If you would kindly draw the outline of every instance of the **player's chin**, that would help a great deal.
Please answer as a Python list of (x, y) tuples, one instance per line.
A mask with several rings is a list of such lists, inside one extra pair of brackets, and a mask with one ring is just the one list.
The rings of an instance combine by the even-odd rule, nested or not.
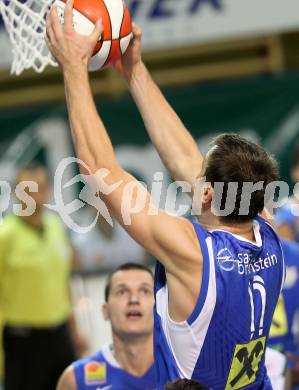
[(136, 319), (129, 318), (131, 319), (126, 319), (124, 323), (123, 324), (125, 329), (130, 332), (144, 332), (144, 330), (148, 327), (145, 321), (145, 319), (141, 319), (134, 318)]
[(143, 329), (145, 327), (145, 323), (144, 320), (140, 319), (126, 319), (124, 323), (123, 324), (126, 329), (135, 329), (133, 330)]

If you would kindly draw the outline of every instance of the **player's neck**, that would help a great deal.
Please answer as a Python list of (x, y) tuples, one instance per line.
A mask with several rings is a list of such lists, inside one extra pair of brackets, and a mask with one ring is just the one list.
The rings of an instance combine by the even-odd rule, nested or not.
[(254, 235), (252, 221), (236, 224), (238, 223), (228, 224), (224, 223), (223, 221), (216, 217), (211, 213), (204, 213), (199, 219), (200, 223), (205, 229), (210, 231), (213, 230), (224, 230), (234, 234), (238, 235), (251, 241), (255, 241), (255, 237)]
[(145, 374), (153, 363), (153, 346), (152, 348), (153, 341), (152, 336), (146, 336), (131, 338), (125, 340), (115, 335), (113, 337), (113, 353), (115, 358), (120, 365), (124, 370), (132, 375), (141, 377)]

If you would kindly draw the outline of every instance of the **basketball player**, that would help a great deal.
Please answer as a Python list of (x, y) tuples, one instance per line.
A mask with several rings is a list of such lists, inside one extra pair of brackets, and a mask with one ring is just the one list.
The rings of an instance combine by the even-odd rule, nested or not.
[(150, 269), (138, 264), (128, 263), (119, 267), (108, 276), (105, 291), (105, 303), (103, 307), (103, 317), (111, 322), (113, 343), (102, 348), (100, 352), (90, 357), (76, 362), (65, 371), (60, 380), (57, 390), (85, 390), (108, 389), (125, 390), (129, 389), (136, 390), (154, 390), (156, 386), (153, 362), (153, 317), (152, 313), (154, 301), (153, 290), (153, 275)]
[[(236, 135), (225, 134), (217, 138), (211, 151), (203, 158), (191, 137), (151, 79), (140, 58), (140, 33), (135, 27), (135, 38), (119, 69), (123, 71), (147, 127), (155, 129), (157, 143), (165, 144), (165, 160), (170, 169), (177, 169), (182, 178), (193, 184), (198, 177), (206, 177), (207, 181), (203, 194), (198, 197), (202, 207), (200, 224), (194, 224), (182, 218), (172, 216), (161, 210), (153, 210), (150, 196), (142, 186), (118, 164), (107, 132), (96, 110), (89, 83), (87, 64), (94, 47), (102, 32), (102, 25), (98, 21), (91, 36), (80, 36), (74, 30), (72, 20), (72, 0), (66, 6), (63, 27), (60, 23), (55, 6), (47, 19), (47, 41), (49, 48), (60, 64), (62, 69), (72, 135), (78, 157), (85, 162), (94, 173), (103, 168), (94, 178), (108, 208), (134, 239), (159, 260), (156, 271), (155, 290), (156, 295), (154, 348), (158, 389), (163, 389), (167, 382), (180, 378), (192, 379), (215, 390), (227, 388), (270, 389), (271, 385), (264, 366), (264, 352), (273, 314), (283, 282), (284, 266), (279, 239), (268, 223), (257, 215), (263, 211), (265, 186), (278, 177), (276, 163), (262, 148)], [(263, 188), (254, 192), (251, 196), (248, 215), (239, 215), (241, 191), (239, 187), (236, 205), (228, 216), (219, 216), (212, 210), (215, 182), (225, 182), (221, 205), (225, 204), (228, 182), (262, 182)], [(128, 221), (125, 217), (131, 208), (131, 199), (128, 195), (128, 189), (132, 190), (134, 196), (132, 203), (137, 204)], [(139, 207), (141, 198), (146, 200), (145, 207)], [(103, 172), (110, 173), (103, 179)]]

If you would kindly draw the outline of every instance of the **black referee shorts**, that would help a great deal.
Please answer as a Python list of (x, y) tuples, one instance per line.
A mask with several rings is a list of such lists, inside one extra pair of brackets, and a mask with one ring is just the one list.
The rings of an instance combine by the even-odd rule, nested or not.
[(25, 328), (6, 326), (4, 328), (3, 340), (4, 352), (4, 380), (5, 390), (55, 390), (58, 379), (62, 372), (69, 364), (75, 360), (75, 356), (67, 326), (66, 324), (56, 327), (43, 329)]

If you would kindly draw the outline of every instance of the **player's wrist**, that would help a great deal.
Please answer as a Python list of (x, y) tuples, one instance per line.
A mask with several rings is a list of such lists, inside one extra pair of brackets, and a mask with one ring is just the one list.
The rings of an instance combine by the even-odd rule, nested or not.
[(130, 88), (133, 88), (136, 83), (139, 84), (137, 83), (143, 82), (143, 81), (147, 76), (148, 72), (142, 60), (139, 61), (139, 62), (135, 64), (130, 73), (126, 75), (126, 79), (128, 84)]
[(81, 62), (82, 63), (78, 62), (75, 64), (66, 64), (62, 65), (62, 69), (63, 75), (65, 79), (76, 77), (76, 78), (80, 77), (88, 77), (88, 70), (87, 63)]

